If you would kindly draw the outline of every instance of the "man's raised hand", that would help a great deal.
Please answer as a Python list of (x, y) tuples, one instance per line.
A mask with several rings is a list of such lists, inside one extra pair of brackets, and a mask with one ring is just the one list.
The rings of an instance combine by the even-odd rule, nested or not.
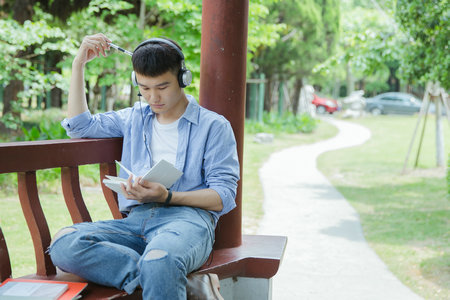
[(99, 33), (97, 34), (84, 37), (74, 61), (75, 61), (83, 65), (97, 57), (101, 54), (105, 57), (107, 56), (105, 51), (111, 49), (108, 43), (112, 41), (103, 34)]

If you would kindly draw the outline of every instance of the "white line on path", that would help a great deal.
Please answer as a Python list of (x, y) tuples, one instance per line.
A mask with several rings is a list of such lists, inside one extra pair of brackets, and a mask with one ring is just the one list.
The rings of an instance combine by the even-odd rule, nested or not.
[(316, 168), (316, 160), (319, 155), (327, 151), (364, 144), (370, 137), (370, 131), (362, 126), (349, 122), (327, 119), (327, 121), (339, 128), (339, 134), (333, 138), (310, 145), (294, 147), (272, 154), (268, 161), (260, 170), (260, 176), (264, 190), (265, 199), (264, 206), (265, 215), (260, 224), (258, 234), (281, 235), (288, 236), (288, 243), (282, 264), (273, 281), (273, 300), (300, 299), (386, 300), (421, 299), (395, 277), (367, 243), (363, 235), (358, 214), (347, 201)]

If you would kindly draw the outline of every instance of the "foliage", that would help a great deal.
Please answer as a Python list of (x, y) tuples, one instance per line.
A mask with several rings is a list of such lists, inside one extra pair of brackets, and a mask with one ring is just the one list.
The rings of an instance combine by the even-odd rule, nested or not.
[(281, 32), (282, 36), (273, 47), (269, 45), (260, 50), (255, 57), (255, 64), (269, 77), (275, 74), (288, 78), (292, 76), (296, 76), (303, 77), (309, 75), (315, 64), (326, 58), (326, 55), (333, 51), (337, 32), (339, 26), (338, 19), (339, 9), (335, 10), (336, 1), (327, 1), (327, 5), (323, 5), (323, 1), (319, 1), (310, 0), (301, 2), (290, 0), (292, 1), (284, 1), (282, 6), (275, 2), (270, 8), (270, 14), (268, 17), (268, 23), (278, 23), (285, 24)]
[(401, 35), (396, 29), (397, 27), (393, 19), (392, 12), (386, 9), (380, 12), (380, 8), (375, 8), (363, 3), (354, 3), (358, 1), (349, 0), (342, 3), (342, 12), (341, 19), (342, 29), (339, 50), (335, 55), (331, 56), (325, 61), (315, 67), (314, 72), (325, 75), (330, 73), (337, 67), (350, 64), (352, 71), (359, 78), (371, 75), (381, 69), (387, 68), (386, 64), (399, 59), (400, 53), (398, 45), (398, 40)]
[(450, 34), (448, 25), (449, 23), (449, 6), (447, 0), (397, 0), (397, 6), (396, 17), (407, 37), (403, 45), (402, 65), (401, 70), (404, 77), (409, 80), (417, 80), (423, 83), (430, 81), (440, 82), (441, 86), (446, 89), (450, 89)]
[(305, 79), (311, 76), (315, 65), (325, 60), (335, 49), (339, 27), (339, 13), (338, 0), (328, 0), (324, 1), (312, 0), (300, 1), (290, 0), (280, 3), (276, 2), (269, 5), (269, 13), (266, 18), (267, 23), (285, 25), (278, 28), (280, 37), (277, 37), (276, 43), (265, 45), (255, 51), (253, 62), (256, 71), (265, 74), (268, 81), (265, 100), (265, 108), (270, 109), (270, 96), (273, 92), (273, 82), (282, 81), (294, 87), (291, 104), (292, 112), (297, 113), (298, 101), (301, 88)]
[[(158, 36), (166, 36), (178, 42), (181, 46), (186, 59), (186, 64), (193, 74), (193, 84), (188, 88), (189, 94), (198, 95), (199, 86), (202, 4), (202, 0), (184, 0), (175, 2), (167, 0), (145, 0), (145, 10), (143, 15), (138, 15), (140, 3), (133, 3), (115, 0), (92, 0), (85, 4), (75, 5), (71, 4), (70, 13), (61, 15), (53, 10), (53, 16), (42, 10), (51, 11), (55, 3), (49, 4), (37, 2), (34, 6), (34, 21), (26, 21), (26, 24), (33, 24), (31, 31), (41, 33), (43, 37), (52, 39), (42, 39), (35, 43), (26, 30), (30, 25), (19, 26), (10, 16), (4, 21), (10, 26), (0, 26), (9, 32), (5, 37), (18, 36), (22, 38), (14, 42), (19, 45), (24, 43), (23, 39), (28, 38), (27, 42), (33, 45), (36, 55), (44, 55), (46, 51), (59, 51), (66, 54), (58, 66), (66, 70), (70, 70), (73, 57), (84, 36), (100, 32), (104, 33), (115, 43), (131, 51), (142, 41), (148, 38)], [(130, 84), (131, 62), (130, 57), (119, 52), (112, 50), (106, 58), (102, 57), (94, 60), (87, 65), (85, 77), (91, 87), (116, 85), (118, 92)], [(255, 50), (263, 45), (269, 45), (274, 43), (278, 37), (277, 32), (283, 25), (266, 23), (264, 18), (268, 13), (267, 5), (278, 0), (259, 0), (250, 2), (249, 19), (249, 27), (250, 37), (248, 41), (249, 59)], [(66, 71), (61, 74), (43, 74), (36, 63), (30, 61), (29, 57), (24, 57), (21, 64), (14, 63), (21, 72), (28, 72), (27, 78), (33, 78), (36, 83), (29, 89), (30, 83), (25, 81), (26, 91), (21, 96), (23, 100), (44, 93), (52, 87), (57, 86), (67, 91), (70, 73)], [(21, 49), (17, 46), (10, 49), (10, 57), (17, 56), (19, 50), (27, 50), (31, 47)], [(0, 62), (4, 74), (12, 74), (7, 67), (8, 59)], [(11, 24), (15, 24), (18, 30), (11, 30)], [(0, 83), (8, 84), (7, 80), (2, 82), (0, 72)], [(251, 70), (253, 65), (249, 64), (247, 69)], [(0, 28), (0, 35), (3, 36), (3, 32)]]
[(38, 126), (33, 126), (30, 130), (22, 126), (22, 129), (24, 136), (19, 138), (19, 140), (29, 141), (42, 140), (67, 139), (68, 137), (65, 130), (61, 125), (59, 121), (55, 122), (50, 121), (45, 119), (40, 122)]
[(318, 124), (319, 120), (313, 118), (307, 114), (295, 115), (291, 112), (287, 112), (280, 116), (278, 114), (270, 112), (264, 112), (263, 118), (263, 122), (259, 122), (250, 120), (246, 121), (245, 128), (247, 133), (260, 133), (258, 132), (275, 133), (310, 133), (314, 131)]
[(378, 80), (367, 83), (365, 86), (365, 96), (374, 96), (381, 93), (390, 91), (389, 90), (389, 86), (385, 81), (381, 81)]
[[(23, 109), (21, 104), (33, 97), (41, 96), (55, 87), (66, 89), (67, 85), (60, 73), (54, 72), (44, 72), (43, 57), (48, 53), (57, 51), (66, 55), (74, 52), (73, 42), (60, 28), (52, 26), (48, 21), (51, 17), (36, 7), (34, 20), (27, 20), (22, 24), (10, 18), (0, 19), (0, 51), (2, 54), (0, 61), (0, 85), (6, 86), (12, 81), (16, 80), (21, 82), (25, 88), (18, 93), (17, 97), (17, 101), (10, 102), (12, 107), (10, 112), (3, 116), (0, 120), (5, 126), (12, 129), (16, 129), (21, 126), (20, 113)], [(4, 99), (8, 101), (16, 99)]]

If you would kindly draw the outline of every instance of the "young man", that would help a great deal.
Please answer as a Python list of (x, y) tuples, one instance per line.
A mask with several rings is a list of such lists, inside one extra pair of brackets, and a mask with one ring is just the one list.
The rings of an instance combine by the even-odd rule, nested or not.
[[(68, 118), (62, 122), (70, 137), (83, 138), (123, 137), (122, 164), (135, 174), (143, 174), (161, 159), (167, 160), (184, 174), (169, 190), (159, 183), (128, 178), (128, 187), (122, 186), (123, 195), (119, 195), (119, 208), (129, 216), (121, 220), (111, 220), (77, 224), (63, 229), (55, 235), (50, 248), (50, 253), (53, 263), (63, 270), (97, 283), (122, 289), (131, 294), (139, 286), (143, 288), (143, 299), (186, 299), (186, 275), (200, 267), (208, 258), (214, 242), (214, 229), (220, 216), (235, 208), (235, 196), (239, 174), (239, 166), (234, 135), (230, 124), (224, 117), (200, 107), (193, 97), (185, 94), (183, 88), (189, 81), (184, 65), (184, 57), (178, 46), (168, 40), (152, 39), (141, 43), (133, 53), (133, 80), (139, 87), (140, 96), (145, 99), (146, 104), (136, 103), (133, 107), (113, 112), (91, 115), (88, 109), (84, 89), (84, 72), (85, 64), (109, 50), (109, 40), (103, 33), (85, 37), (73, 62), (68, 104)], [(127, 177), (122, 169), (119, 176)]]

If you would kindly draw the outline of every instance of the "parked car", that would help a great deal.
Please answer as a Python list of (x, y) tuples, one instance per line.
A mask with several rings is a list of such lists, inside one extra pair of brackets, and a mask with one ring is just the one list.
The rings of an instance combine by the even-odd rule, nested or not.
[(313, 98), (312, 102), (316, 107), (316, 112), (319, 114), (323, 114), (327, 113), (327, 112), (331, 114), (336, 111), (339, 110), (338, 102), (336, 100), (323, 97), (316, 94), (313, 94)]
[(371, 98), (366, 98), (366, 105), (365, 109), (374, 115), (387, 114), (414, 114), (419, 112), (421, 107), (422, 102), (416, 98), (412, 95), (406, 93), (396, 92), (390, 92), (386, 93), (383, 93)]

